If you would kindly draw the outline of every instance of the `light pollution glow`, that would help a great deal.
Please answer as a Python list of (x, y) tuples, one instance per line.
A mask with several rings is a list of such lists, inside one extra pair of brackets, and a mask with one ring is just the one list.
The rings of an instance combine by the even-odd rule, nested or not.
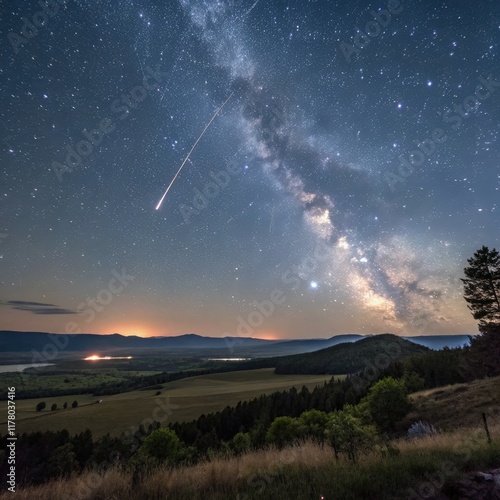
[(134, 358), (131, 356), (126, 356), (122, 357), (118, 356), (106, 356), (92, 355), (83, 359), (83, 360), (87, 361), (91, 361), (112, 360), (122, 360), (124, 359), (129, 360)]

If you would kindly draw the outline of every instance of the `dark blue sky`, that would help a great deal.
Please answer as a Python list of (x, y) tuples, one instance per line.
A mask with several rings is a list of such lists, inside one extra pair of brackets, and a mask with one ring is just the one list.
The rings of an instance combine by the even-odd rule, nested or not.
[[(498, 246), (500, 177), (498, 136), (500, 129), (500, 5), (492, 0), (477, 5), (462, 1), (384, 1), (380, 2), (200, 0), (114, 2), (67, 0), (65, 7), (54, 0), (44, 12), (37, 2), (3, 1), (1, 5), (1, 105), (0, 328), (6, 329), (160, 335), (195, 333), (218, 336), (239, 334), (272, 338), (323, 337), (339, 333), (475, 333), (476, 327), (462, 297), (460, 280), (466, 261), (480, 245)], [(205, 126), (228, 96), (229, 101), (209, 127), (172, 186), (159, 211), (154, 208)]]

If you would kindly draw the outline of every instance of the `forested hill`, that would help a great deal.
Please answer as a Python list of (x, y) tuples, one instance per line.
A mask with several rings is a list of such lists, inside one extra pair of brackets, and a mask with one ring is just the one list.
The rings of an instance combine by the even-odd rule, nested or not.
[(309, 353), (287, 356), (278, 361), (276, 368), (276, 373), (283, 374), (345, 374), (358, 372), (370, 365), (387, 365), (389, 361), (395, 361), (414, 355), (429, 351), (428, 348), (414, 343), (397, 336), (389, 334), (382, 334), (366, 338), (353, 343), (343, 343), (332, 347)]

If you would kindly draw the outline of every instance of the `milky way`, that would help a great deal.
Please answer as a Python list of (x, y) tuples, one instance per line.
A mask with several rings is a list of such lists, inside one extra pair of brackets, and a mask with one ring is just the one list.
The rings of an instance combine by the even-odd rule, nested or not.
[[(2, 215), (0, 233), (3, 328), (65, 330), (71, 320), (83, 331), (152, 334), (236, 334), (238, 325), (277, 289), (286, 297), (250, 334), (272, 338), (327, 336), (338, 333), (473, 333), (476, 327), (461, 295), (460, 277), (467, 260), (480, 245), (498, 246), (500, 75), (498, 55), (500, 5), (487, 0), (481, 8), (454, 1), (368, 2), (295, 1), (267, 2), (220, 0), (139, 1), (120, 4), (74, 1), (61, 8), (33, 33), (23, 23), (35, 23), (39, 5), (18, 2), (3, 11), (1, 73), (5, 88), (2, 106)], [(135, 278), (96, 313), (92, 323), (81, 319), (78, 306), (105, 289), (113, 272), (124, 269)], [(13, 301), (48, 303), (68, 314), (43, 314), (42, 321), (28, 309), (12, 308)], [(190, 165), (177, 176), (175, 186), (157, 213), (158, 187), (175, 175), (187, 154)], [(189, 156), (195, 138), (231, 92), (233, 97)]]

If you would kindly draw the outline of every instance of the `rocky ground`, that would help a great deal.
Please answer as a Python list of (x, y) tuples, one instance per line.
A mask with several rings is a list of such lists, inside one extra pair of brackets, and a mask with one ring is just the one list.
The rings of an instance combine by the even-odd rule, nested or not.
[(451, 480), (445, 483), (438, 495), (433, 497), (433, 500), (500, 500), (500, 468), (483, 472), (476, 472), (470, 473), (459, 479)]

